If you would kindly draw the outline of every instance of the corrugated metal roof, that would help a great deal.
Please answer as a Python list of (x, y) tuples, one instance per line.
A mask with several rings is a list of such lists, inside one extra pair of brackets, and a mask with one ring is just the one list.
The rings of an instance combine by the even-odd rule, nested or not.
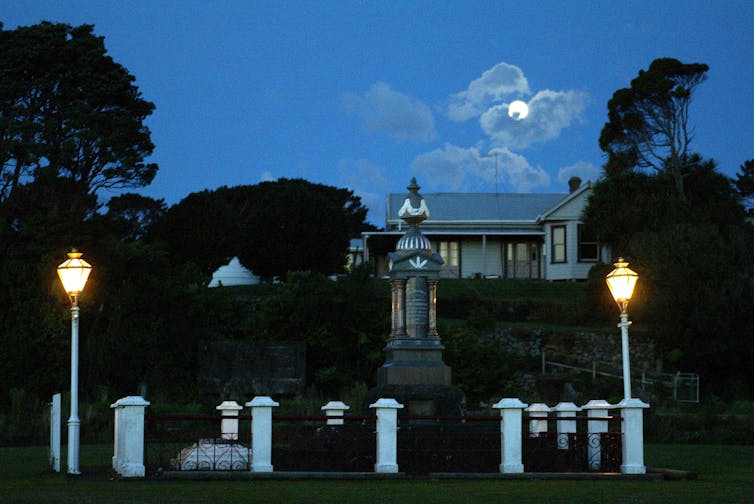
[[(549, 210), (569, 194), (560, 193), (431, 193), (422, 195), (425, 199), (431, 215), (424, 223), (423, 227), (428, 227), (434, 222), (439, 221), (466, 222), (473, 221), (480, 222), (491, 221), (536, 222), (538, 216)], [(405, 198), (406, 194), (388, 194), (388, 222), (395, 222), (399, 220), (397, 213)]]

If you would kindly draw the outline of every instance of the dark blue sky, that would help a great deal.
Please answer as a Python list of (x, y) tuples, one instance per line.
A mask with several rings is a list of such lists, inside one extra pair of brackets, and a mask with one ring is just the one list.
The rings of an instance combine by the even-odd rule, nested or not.
[[(655, 58), (668, 57), (710, 65), (709, 79), (699, 87), (691, 112), (695, 150), (718, 161), (721, 170), (732, 177), (745, 160), (754, 158), (754, 1), (521, 2), (435, 1), (324, 2), (226, 1), (25, 1), (3, 2), (0, 17), (7, 30), (45, 20), (75, 24), (92, 23), (113, 57), (135, 75), (142, 94), (158, 107), (148, 122), (156, 148), (151, 160), (161, 165), (154, 184), (140, 192), (175, 204), (191, 192), (223, 185), (251, 184), (280, 177), (298, 177), (353, 189), (372, 210), (370, 220), (383, 224), (385, 192), (403, 192), (411, 176), (416, 176), (425, 191), (565, 192), (570, 175), (595, 180), (604, 160), (596, 142), (606, 117), (606, 103), (616, 89), (623, 87)], [(504, 113), (515, 98), (529, 102), (531, 113), (525, 120), (515, 122)]]

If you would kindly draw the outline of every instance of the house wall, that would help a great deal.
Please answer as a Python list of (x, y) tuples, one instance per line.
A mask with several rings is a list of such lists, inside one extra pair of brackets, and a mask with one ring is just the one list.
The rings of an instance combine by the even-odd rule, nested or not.
[[(553, 222), (545, 224), (545, 231), (546, 231), (544, 252), (545, 278), (552, 281), (563, 280), (582, 280), (587, 278), (589, 270), (596, 262), (578, 262), (578, 222)], [(552, 247), (552, 226), (566, 225), (566, 263), (552, 263), (551, 253)]]
[(502, 276), (501, 245), (500, 240), (487, 238), (486, 243), (486, 254), (484, 251), (482, 240), (464, 240), (461, 244), (461, 276), (464, 278), (480, 276)]

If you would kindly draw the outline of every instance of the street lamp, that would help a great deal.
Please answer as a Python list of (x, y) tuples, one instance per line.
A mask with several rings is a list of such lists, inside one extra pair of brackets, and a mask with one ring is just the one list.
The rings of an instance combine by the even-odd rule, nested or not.
[(628, 326), (632, 323), (628, 321), (627, 307), (633, 293), (638, 278), (638, 274), (627, 267), (628, 263), (622, 258), (618, 258), (616, 263), (614, 263), (615, 269), (607, 275), (606, 280), (608, 286), (613, 297), (621, 309), (620, 322), (617, 326), (621, 328), (622, 344), (622, 356), (624, 388), (624, 399), (631, 399), (631, 391), (630, 368), (628, 338)]
[(58, 266), (57, 272), (65, 290), (71, 301), (71, 399), (70, 416), (68, 420), (68, 474), (80, 474), (79, 465), (80, 421), (78, 414), (78, 361), (79, 347), (78, 343), (79, 315), (78, 298), (83, 290), (92, 269), (90, 264), (80, 258), (83, 254), (74, 249), (68, 254), (68, 259)]

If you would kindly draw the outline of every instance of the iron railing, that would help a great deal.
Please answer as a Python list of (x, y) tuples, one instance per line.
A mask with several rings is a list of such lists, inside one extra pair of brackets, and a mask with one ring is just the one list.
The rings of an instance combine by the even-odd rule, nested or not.
[[(493, 415), (454, 417), (405, 416), (399, 416), (397, 438), (399, 471), (412, 475), (435, 473), (498, 473), (501, 460), (500, 417)], [(273, 415), (272, 442), (272, 463), (275, 471), (316, 472), (373, 472), (376, 459), (376, 420), (374, 415), (364, 416), (344, 415), (342, 425), (328, 425), (326, 416)], [(170, 471), (250, 471), (252, 441), (249, 415), (239, 415), (239, 431), (236, 439), (229, 439), (220, 432), (220, 417), (216, 415), (150, 415), (146, 417), (145, 444), (145, 463), (148, 474)], [(524, 415), (522, 419), (522, 460), (525, 472), (619, 472), (621, 461), (620, 417), (615, 415), (599, 418), (583, 416), (560, 418), (551, 415), (547, 418)], [(608, 421), (608, 432), (589, 434), (587, 424), (591, 421)], [(529, 432), (530, 420), (548, 421), (548, 432), (540, 433)], [(576, 433), (557, 433), (558, 421), (576, 421)]]

